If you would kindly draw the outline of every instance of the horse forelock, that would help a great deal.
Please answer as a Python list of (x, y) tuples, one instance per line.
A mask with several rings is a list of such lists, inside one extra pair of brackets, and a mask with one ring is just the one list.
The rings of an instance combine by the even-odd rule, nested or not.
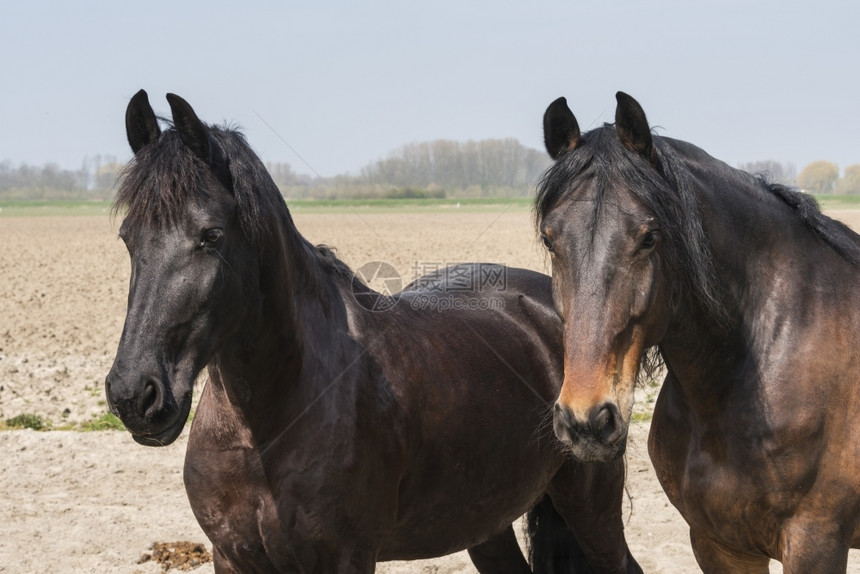
[(158, 142), (142, 148), (120, 172), (118, 190), (113, 206), (113, 214), (124, 212), (127, 226), (143, 225), (161, 227), (169, 226), (175, 223), (190, 199), (198, 199), (206, 184), (202, 163), (180, 140), (176, 131), (171, 129), (164, 132)]
[[(176, 130), (170, 127), (163, 133), (158, 141), (141, 149), (120, 173), (118, 192), (112, 209), (115, 214), (123, 212), (128, 226), (146, 225), (159, 228), (175, 224), (191, 202), (201, 202), (217, 179), (211, 168), (183, 144)], [(209, 133), (222, 150), (232, 182), (232, 190), (224, 192), (233, 194), (242, 229), (249, 240), (259, 247), (273, 237), (272, 228), (279, 212), (284, 209), (282, 196), (263, 165), (237, 129), (208, 126)]]

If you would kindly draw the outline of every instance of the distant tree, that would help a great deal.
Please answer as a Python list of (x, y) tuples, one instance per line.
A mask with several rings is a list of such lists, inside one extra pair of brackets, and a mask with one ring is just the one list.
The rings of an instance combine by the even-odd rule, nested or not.
[(101, 190), (112, 190), (115, 186), (118, 175), (123, 166), (112, 156), (108, 156), (103, 164), (101, 164), (94, 175), (94, 188)]
[(16, 200), (25, 199), (29, 200), (58, 199), (80, 199), (86, 196), (85, 183), (81, 171), (76, 171), (63, 169), (55, 163), (48, 163), (41, 167), (37, 167), (26, 164), (21, 164), (16, 167), (8, 161), (3, 161), (0, 165), (0, 199), (9, 200)]
[(478, 196), (498, 193), (520, 195), (528, 195), (531, 187), (548, 164), (545, 154), (521, 145), (515, 138), (460, 142), (448, 140), (439, 140), (408, 144), (396, 150), (386, 158), (377, 161), (363, 168), (357, 182), (377, 186), (392, 186), (400, 188), (439, 188)]
[(298, 174), (293, 171), (291, 165), (285, 162), (266, 162), (265, 166), (277, 186), (282, 187), (286, 187), (300, 185), (305, 185), (311, 181), (309, 177), (303, 174)]
[(843, 194), (860, 195), (860, 164), (854, 164), (845, 168), (844, 176), (837, 181), (836, 186), (836, 193)]
[(838, 166), (834, 163), (823, 161), (815, 161), (806, 166), (800, 173), (797, 178), (797, 183), (800, 188), (814, 193), (821, 194), (829, 193), (833, 192), (836, 182), (839, 177), (839, 173)]
[(285, 162), (266, 162), (265, 166), (274, 182), (285, 197), (295, 198), (306, 197), (312, 184), (312, 178), (305, 174), (299, 174), (293, 171), (291, 165)]
[(773, 160), (765, 160), (761, 161), (749, 162), (739, 164), (739, 168), (750, 173), (763, 175), (768, 181), (790, 185), (795, 185), (797, 177), (796, 169), (793, 163), (783, 163)]

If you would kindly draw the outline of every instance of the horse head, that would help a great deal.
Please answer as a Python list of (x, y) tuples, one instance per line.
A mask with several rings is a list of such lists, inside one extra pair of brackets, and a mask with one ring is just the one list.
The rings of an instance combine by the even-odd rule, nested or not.
[(634, 388), (646, 350), (656, 344), (666, 327), (665, 313), (666, 291), (661, 266), (666, 237), (659, 216), (641, 197), (644, 188), (661, 186), (660, 163), (643, 110), (636, 101), (619, 91), (615, 126), (605, 126), (583, 134), (563, 97), (550, 104), (543, 119), (546, 149), (555, 161), (542, 180), (537, 203), (538, 227), (551, 258), (554, 304), (564, 323), (564, 381), (554, 408), (554, 428), (557, 436), (582, 461), (609, 461), (624, 452), (634, 399)]
[(202, 123), (186, 100), (169, 93), (167, 97), (173, 115), (173, 127), (163, 133), (143, 89), (130, 100), (126, 115), (127, 137), (135, 156), (125, 171), (117, 198), (117, 208), (127, 210), (119, 232), (131, 258), (131, 273), (126, 320), (114, 364), (106, 379), (106, 394), (111, 410), (117, 414), (138, 442), (148, 445), (167, 445), (177, 438), (189, 416), (194, 380), (226, 340), (238, 332), (247, 312), (241, 302), (249, 290), (255, 290), (255, 258), (239, 220), (228, 158), (213, 129)]

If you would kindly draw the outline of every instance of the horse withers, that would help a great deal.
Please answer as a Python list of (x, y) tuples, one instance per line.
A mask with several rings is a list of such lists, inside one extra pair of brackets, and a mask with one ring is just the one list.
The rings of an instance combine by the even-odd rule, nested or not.
[[(510, 524), (529, 511), (534, 564), (536, 571), (640, 572), (624, 540), (621, 510), (624, 473), (621, 461), (584, 465), (570, 458), (552, 434), (549, 411), (561, 380), (561, 324), (551, 305), (550, 278), (534, 272), (481, 264), (461, 266), (424, 279), (393, 298), (370, 290), (329, 249), (313, 247), (298, 232), (280, 193), (239, 132), (203, 124), (185, 100), (168, 94), (174, 125), (163, 132), (143, 90), (132, 98), (126, 114), (127, 136), (135, 156), (123, 174), (116, 205), (126, 214), (119, 233), (127, 245), (132, 266), (127, 319), (105, 390), (110, 404), (138, 443), (155, 446), (175, 441), (188, 419), (193, 382), (204, 367), (209, 373), (188, 437), (184, 479), (193, 512), (213, 544), (217, 572), (372, 572), (377, 561), (438, 556), (466, 548), (480, 572), (530, 572)], [(425, 302), (446, 297), (446, 310)]]
[(787, 574), (845, 572), (849, 547), (860, 545), (860, 421), (856, 415), (860, 402), (860, 242), (857, 234), (821, 213), (812, 197), (728, 166), (688, 143), (653, 135), (640, 105), (631, 96), (618, 92), (615, 123), (582, 134), (563, 97), (552, 103), (544, 114), (545, 146), (555, 161), (542, 178), (536, 201), (538, 228), (551, 255), (555, 305), (564, 319), (564, 382), (554, 409), (555, 432), (581, 460), (611, 461), (624, 451), (637, 377), (652, 372), (656, 350), (668, 371), (651, 420), (649, 452), (662, 487), (689, 525), (694, 553), (703, 571), (767, 573), (769, 558), (781, 561)]

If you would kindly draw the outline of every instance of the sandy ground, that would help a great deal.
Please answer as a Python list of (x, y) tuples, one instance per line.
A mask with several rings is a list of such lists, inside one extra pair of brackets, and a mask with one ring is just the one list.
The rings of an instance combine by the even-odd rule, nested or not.
[[(185, 436), (168, 448), (149, 449), (136, 445), (125, 432), (31, 431), (0, 431), (0, 573), (81, 572), (155, 573), (162, 570), (156, 563), (137, 563), (153, 542), (189, 541), (208, 543), (188, 507), (181, 478)], [(28, 412), (49, 420), (54, 428), (75, 427), (106, 412), (102, 383), (111, 365), (124, 318), (129, 266), (124, 246), (117, 236), (118, 223), (106, 216), (6, 217), (0, 217), (0, 421)], [(355, 269), (368, 261), (381, 260), (392, 264), (406, 281), (435, 267), (463, 261), (490, 261), (547, 271), (547, 263), (534, 235), (529, 212), (520, 207), (501, 207), (473, 212), (452, 209), (409, 213), (366, 212), (362, 209), (338, 213), (300, 212), (293, 214), (300, 231), (312, 241), (335, 246), (341, 257)], [(661, 491), (646, 454), (647, 423), (638, 423), (632, 431), (628, 460), (627, 535), (631, 548), (646, 572), (670, 573), (698, 571), (689, 546), (685, 524)], [(379, 565), (379, 572), (475, 572), (464, 552), (437, 560)], [(832, 214), (860, 230), (860, 210), (836, 212)], [(860, 555), (852, 553), (849, 572), (860, 573)], [(639, 409), (647, 410), (650, 397), (642, 393)], [(194, 572), (212, 572), (211, 563)], [(782, 571), (776, 563), (771, 572)]]

